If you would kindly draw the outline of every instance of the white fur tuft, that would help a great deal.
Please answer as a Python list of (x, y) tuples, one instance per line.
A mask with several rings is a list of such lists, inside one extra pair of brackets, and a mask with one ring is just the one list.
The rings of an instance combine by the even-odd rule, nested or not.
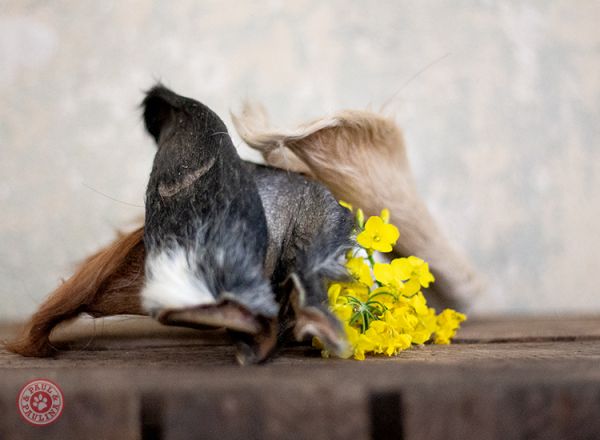
[(178, 308), (191, 307), (216, 303), (215, 299), (204, 282), (193, 270), (194, 262), (193, 256), (187, 254), (186, 250), (180, 247), (175, 247), (147, 257), (145, 269), (146, 273), (146, 282), (141, 294), (143, 307), (150, 312), (167, 308)]

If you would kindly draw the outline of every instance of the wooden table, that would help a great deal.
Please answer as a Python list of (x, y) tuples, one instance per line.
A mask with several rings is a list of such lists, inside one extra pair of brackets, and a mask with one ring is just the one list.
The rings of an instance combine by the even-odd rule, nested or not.
[[(467, 321), (453, 346), (424, 346), (407, 351), (395, 358), (368, 358), (365, 362), (320, 358), (319, 352), (308, 347), (291, 347), (265, 366), (239, 367), (234, 362), (234, 350), (224, 334), (163, 327), (147, 319), (81, 320), (55, 333), (55, 345), (71, 347), (52, 359), (23, 358), (0, 350), (0, 439), (182, 439), (193, 438), (220, 439), (365, 439), (369, 438), (420, 439), (600, 439), (600, 317), (579, 318), (493, 319)], [(47, 378), (58, 384), (64, 393), (65, 408), (59, 420), (50, 426), (33, 427), (19, 417), (15, 401), (20, 388), (31, 378)], [(0, 327), (2, 337), (10, 337), (16, 330), (15, 326)]]

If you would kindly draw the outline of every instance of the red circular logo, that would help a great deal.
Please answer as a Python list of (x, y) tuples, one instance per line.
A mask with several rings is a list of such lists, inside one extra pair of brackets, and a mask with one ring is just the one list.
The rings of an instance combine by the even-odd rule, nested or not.
[(62, 392), (58, 386), (52, 382), (46, 379), (36, 379), (25, 384), (19, 393), (17, 401), (17, 406), (22, 417), (29, 423), (37, 426), (50, 424), (56, 421), (62, 413), (64, 405), (64, 398)]

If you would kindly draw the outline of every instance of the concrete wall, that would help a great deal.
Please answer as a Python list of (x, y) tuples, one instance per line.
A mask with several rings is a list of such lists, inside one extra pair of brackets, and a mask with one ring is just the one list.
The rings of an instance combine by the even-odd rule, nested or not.
[[(389, 108), (404, 128), (420, 190), (448, 234), (469, 254), (489, 280), (489, 291), (475, 307), (479, 312), (600, 312), (600, 265), (598, 261), (600, 202), (600, 5), (596, 0), (560, 1), (311, 1), (228, 2), (224, 1), (3, 1), (0, 10), (0, 319), (16, 319), (27, 316), (77, 261), (113, 237), (113, 232), (143, 214), (143, 194), (155, 147), (144, 133), (137, 109), (142, 91), (159, 78), (176, 90), (204, 101), (230, 122), (227, 112), (247, 96), (262, 101), (279, 124), (290, 124), (343, 108), (377, 108), (393, 97)], [(241, 146), (244, 157), (255, 157)]]

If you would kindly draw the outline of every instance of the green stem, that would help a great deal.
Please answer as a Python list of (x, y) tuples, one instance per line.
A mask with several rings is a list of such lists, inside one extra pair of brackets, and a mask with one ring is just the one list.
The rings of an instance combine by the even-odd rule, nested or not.
[(353, 314), (349, 322), (350, 325), (353, 325), (358, 319), (361, 315), (361, 313), (359, 312), (357, 312)]
[(388, 310), (387, 306), (386, 306), (382, 303), (378, 301), (374, 300), (370, 300), (365, 303), (366, 304), (370, 306), (371, 304), (375, 304), (379, 305), (382, 309), (383, 311), (387, 311)]
[(376, 297), (380, 295), (388, 295), (395, 299), (396, 300), (398, 299), (397, 296), (389, 292), (383, 291), (379, 291), (381, 292), (378, 292), (369, 296), (369, 300)]
[(373, 256), (373, 254), (369, 252), (367, 255), (368, 255), (368, 259), (371, 265), (371, 268), (374, 268), (375, 262)]
[[(365, 310), (365, 312), (366, 315), (371, 317), (372, 319), (370, 320), (377, 320), (377, 319), (373, 314), (370, 309)], [(369, 324), (370, 321), (368, 319), (367, 323)]]

